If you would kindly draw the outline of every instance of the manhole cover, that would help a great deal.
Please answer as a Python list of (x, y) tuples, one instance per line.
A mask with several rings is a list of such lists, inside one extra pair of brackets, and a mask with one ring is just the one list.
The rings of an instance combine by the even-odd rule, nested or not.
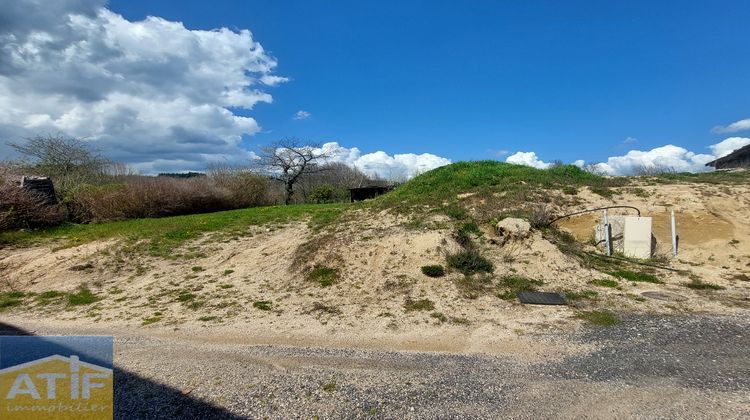
[(656, 291), (648, 291), (640, 293), (642, 296), (647, 297), (653, 299), (667, 301), (684, 301), (688, 299), (683, 296), (676, 294), (666, 292)]
[(561, 295), (557, 293), (539, 292), (525, 292), (518, 292), (517, 296), (521, 303), (528, 304), (553, 305), (564, 305), (567, 303)]

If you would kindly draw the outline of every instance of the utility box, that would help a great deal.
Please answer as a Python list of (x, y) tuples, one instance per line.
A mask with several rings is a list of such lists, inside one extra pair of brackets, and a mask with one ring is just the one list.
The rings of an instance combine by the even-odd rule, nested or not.
[(646, 217), (626, 216), (624, 220), (623, 245), (623, 251), (626, 256), (636, 258), (647, 259), (652, 257), (652, 217)]

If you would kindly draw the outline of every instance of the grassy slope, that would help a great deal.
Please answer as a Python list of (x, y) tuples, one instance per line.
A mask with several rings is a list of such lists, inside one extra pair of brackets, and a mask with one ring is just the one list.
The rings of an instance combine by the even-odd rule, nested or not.
[(390, 193), (377, 199), (376, 203), (384, 207), (395, 207), (425, 204), (438, 205), (443, 202), (455, 200), (457, 195), (463, 193), (486, 193), (490, 192), (523, 193), (536, 189), (561, 189), (565, 187), (574, 187), (588, 186), (597, 188), (624, 185), (625, 179), (609, 179), (586, 172), (575, 166), (567, 165), (544, 170), (496, 161), (477, 161), (475, 162), (460, 162), (438, 168), (421, 175), (402, 185)]
[(329, 223), (337, 217), (346, 207), (343, 203), (329, 205), (302, 205), (261, 207), (212, 213), (149, 219), (139, 219), (84, 225), (68, 225), (44, 230), (8, 232), (0, 234), (0, 243), (23, 245), (51, 241), (59, 241), (62, 247), (73, 246), (97, 240), (115, 238), (135, 242), (146, 241), (147, 252), (153, 255), (167, 255), (174, 249), (187, 241), (194, 239), (205, 233), (218, 232), (228, 235), (242, 235), (249, 226), (271, 223), (280, 223), (308, 218), (313, 226)]

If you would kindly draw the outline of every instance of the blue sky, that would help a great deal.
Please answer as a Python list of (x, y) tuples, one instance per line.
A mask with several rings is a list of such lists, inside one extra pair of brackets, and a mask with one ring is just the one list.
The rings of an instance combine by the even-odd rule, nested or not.
[[(238, 164), (252, 160), (257, 147), (288, 136), (326, 144), (342, 162), (379, 174), (396, 172), (407, 176), (454, 160), (497, 159), (543, 167), (553, 160), (603, 162), (599, 169), (608, 174), (626, 174), (641, 166), (664, 166), (682, 170), (703, 170), (707, 161), (750, 142), (750, 3), (744, 1), (681, 2), (541, 1), (230, 1), (16, 0), (0, 10), (0, 152), (8, 152), (2, 141), (49, 133), (85, 138), (113, 159), (129, 163), (143, 172), (201, 170), (214, 160)], [(308, 118), (293, 118), (301, 110)]]
[[(134, 21), (151, 14), (182, 22), (189, 28), (246, 28), (279, 62), (277, 72), (292, 81), (273, 89), (274, 104), (258, 104), (251, 113), (265, 130), (248, 141), (259, 144), (288, 135), (319, 141), (333, 140), (365, 150), (385, 150), (390, 153), (430, 152), (456, 160), (494, 158), (497, 151), (535, 150), (545, 160), (600, 160), (634, 146), (645, 149), (673, 143), (701, 153), (722, 137), (710, 131), (712, 127), (750, 117), (750, 2), (671, 2), (531, 1), (527, 2), (387, 1), (358, 2), (344, 1), (183, 1), (179, 2), (112, 1), (109, 8)], [(294, 120), (290, 117), (300, 109), (312, 114), (308, 120)], [(638, 139), (634, 144), (622, 144), (627, 137)]]

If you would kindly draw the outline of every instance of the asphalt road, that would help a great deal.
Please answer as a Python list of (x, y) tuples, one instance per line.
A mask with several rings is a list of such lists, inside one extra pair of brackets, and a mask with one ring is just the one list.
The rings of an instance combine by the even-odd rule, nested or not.
[(694, 316), (662, 317), (636, 316), (614, 327), (588, 329), (568, 339), (583, 345), (594, 345), (594, 351), (541, 363), (522, 362), (517, 358), (498, 356), (308, 348), (175, 343), (140, 337), (116, 340), (116, 418), (456, 418), (750, 418), (750, 316)]

